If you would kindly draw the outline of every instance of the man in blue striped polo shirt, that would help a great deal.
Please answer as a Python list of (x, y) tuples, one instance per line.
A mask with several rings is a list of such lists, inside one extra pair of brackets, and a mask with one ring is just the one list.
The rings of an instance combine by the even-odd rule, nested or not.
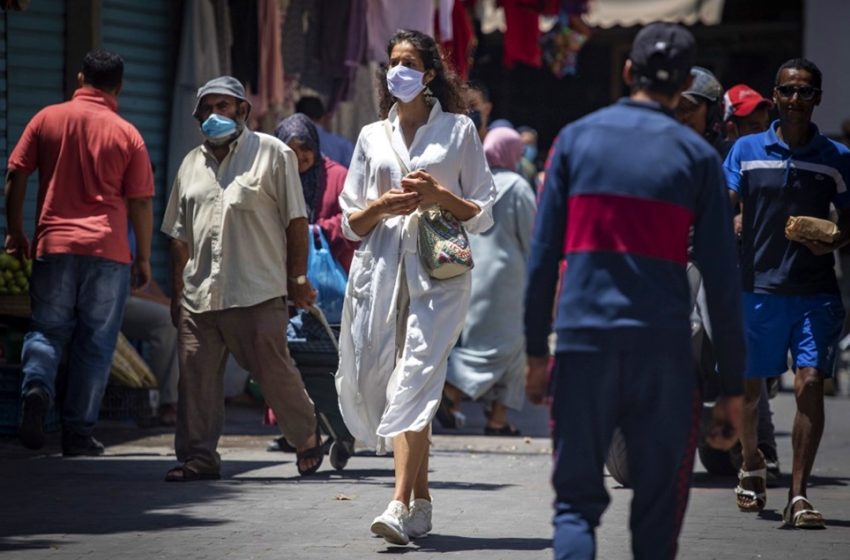
[[(795, 58), (782, 65), (777, 74), (773, 97), (780, 116), (766, 132), (740, 138), (727, 156), (724, 166), (733, 204), (742, 204), (743, 229), (741, 266), (746, 335), (748, 343), (744, 419), (742, 430), (743, 463), (736, 492), (737, 506), (743, 511), (760, 511), (766, 506), (764, 458), (757, 447), (757, 406), (762, 379), (785, 372), (789, 349), (793, 359), (797, 410), (792, 433), (793, 456), (792, 481), (783, 519), (787, 525), (800, 528), (824, 528), (823, 517), (806, 497), (807, 484), (824, 427), (823, 379), (832, 375), (838, 338), (842, 328), (844, 313), (835, 276), (832, 251), (846, 243), (850, 229), (850, 194), (846, 191), (850, 175), (850, 150), (822, 135), (811, 121), (813, 110), (821, 102), (821, 72), (813, 62)], [(789, 241), (783, 234), (788, 216), (829, 217), (831, 204), (839, 211), (839, 237), (833, 244)]]

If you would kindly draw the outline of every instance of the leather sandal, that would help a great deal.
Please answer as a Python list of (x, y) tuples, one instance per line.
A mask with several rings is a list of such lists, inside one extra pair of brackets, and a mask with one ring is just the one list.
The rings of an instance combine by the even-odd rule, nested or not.
[[(821, 513), (817, 510), (813, 509), (811, 502), (804, 496), (798, 495), (791, 499), (783, 511), (783, 524), (791, 527), (803, 529), (825, 529), (826, 527), (824, 519)], [(792, 513), (794, 505), (799, 502), (804, 502), (804, 508)]]
[(515, 437), (521, 435), (521, 431), (513, 425), (509, 424), (505, 424), (504, 426), (498, 427), (493, 427), (485, 424), (484, 434), (488, 436), (504, 436)]
[[(301, 476), (306, 476), (314, 474), (318, 470), (322, 463), (324, 458), (325, 452), (321, 437), (321, 432), (319, 426), (318, 418), (317, 417), (316, 431), (315, 435), (317, 443), (314, 447), (308, 449), (300, 452), (296, 450), (296, 464), (298, 471)], [(301, 464), (303, 460), (316, 459), (316, 463), (312, 466), (302, 470)]]
[(219, 480), (221, 477), (220, 473), (216, 472), (199, 472), (184, 465), (180, 465), (169, 470), (166, 474), (164, 480), (167, 482), (188, 482), (206, 480)]
[[(739, 484), (735, 487), (736, 502), (740, 511), (745, 512), (760, 512), (765, 508), (766, 502), (766, 467), (750, 471), (740, 470), (738, 474)], [(757, 479), (761, 481), (761, 485), (762, 491), (746, 489), (742, 487), (742, 482), (746, 479)]]

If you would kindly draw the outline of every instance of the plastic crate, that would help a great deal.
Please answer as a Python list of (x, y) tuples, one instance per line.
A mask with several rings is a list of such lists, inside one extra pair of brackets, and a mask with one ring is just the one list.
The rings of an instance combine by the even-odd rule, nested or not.
[[(21, 387), (23, 376), (20, 365), (1, 365), (0, 370), (0, 435), (17, 435), (21, 418), (22, 408)], [(46, 416), (44, 428), (46, 432), (57, 432), (60, 428), (60, 417), (55, 407), (51, 407)]]
[(0, 320), (0, 364), (16, 365), (21, 363), (22, 346), (26, 331), (18, 326), (7, 324), (7, 321)]
[(99, 418), (110, 420), (132, 420), (140, 427), (150, 427), (158, 424), (159, 396), (159, 390), (155, 388), (133, 388), (117, 385), (108, 385), (101, 403)]

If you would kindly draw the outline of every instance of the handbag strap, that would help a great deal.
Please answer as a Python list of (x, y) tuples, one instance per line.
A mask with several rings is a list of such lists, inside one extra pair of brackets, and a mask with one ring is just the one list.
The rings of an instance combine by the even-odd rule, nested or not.
[(396, 158), (401, 170), (403, 176), (407, 175), (411, 172), (407, 166), (396, 150), (393, 141), (392, 131), (389, 119), (385, 119), (383, 122), (384, 129), (391, 148)]

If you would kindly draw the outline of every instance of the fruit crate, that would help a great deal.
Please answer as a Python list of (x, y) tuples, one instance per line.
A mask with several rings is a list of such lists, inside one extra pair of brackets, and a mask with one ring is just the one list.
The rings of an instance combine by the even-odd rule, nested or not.
[(101, 405), (99, 418), (109, 420), (132, 420), (140, 427), (151, 427), (158, 424), (159, 399), (159, 390), (155, 388), (133, 388), (120, 385), (110, 384), (106, 389)]
[(12, 295), (4, 294), (0, 294), (0, 315), (24, 318), (29, 318), (31, 314), (30, 296), (27, 294)]
[[(23, 375), (20, 365), (0, 365), (0, 435), (13, 435), (17, 434), (20, 422), (22, 409), (21, 386)], [(55, 407), (51, 407), (45, 418), (45, 432), (57, 432), (60, 428), (60, 417)]]

